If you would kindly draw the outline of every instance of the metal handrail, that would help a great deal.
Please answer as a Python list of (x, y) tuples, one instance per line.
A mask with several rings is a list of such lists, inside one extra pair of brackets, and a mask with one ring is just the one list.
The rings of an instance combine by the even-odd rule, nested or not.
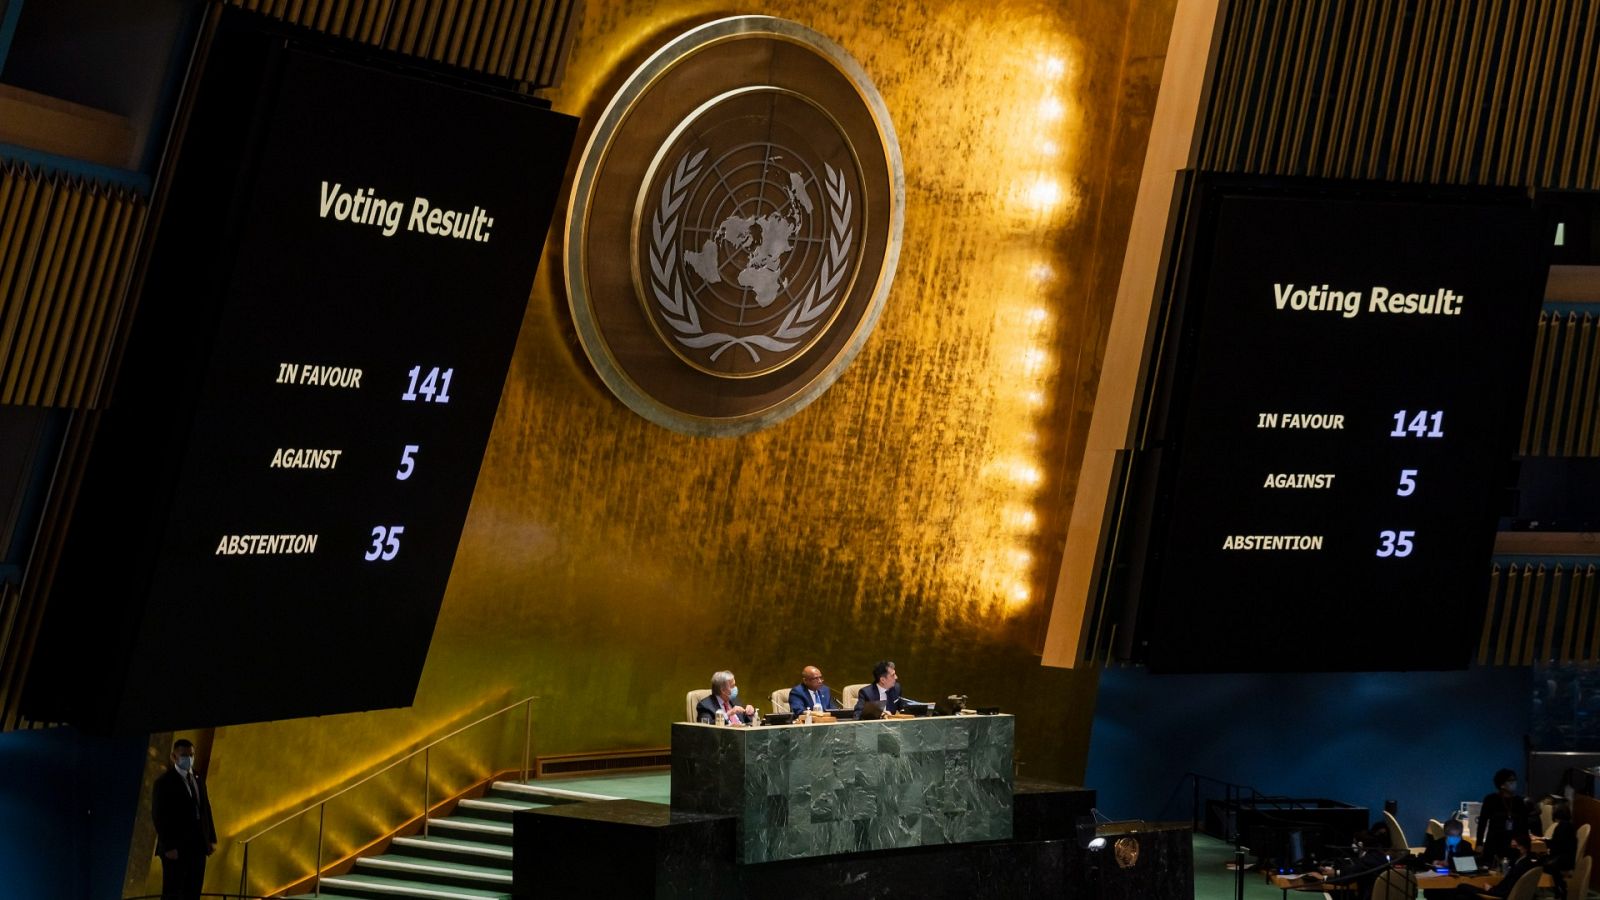
[(381, 768), (328, 796), (307, 805), (261, 829), (248, 837), (234, 841), (243, 846), (239, 894), (246, 894), (250, 843), (316, 808), (318, 812), (317, 864), (313, 879), (313, 894), (320, 894), (320, 879), (323, 868), (323, 843), (326, 805), (330, 802), (420, 754), (424, 757), (422, 822), (423, 834), (427, 836), (428, 816), (431, 810), (430, 752), (433, 747), (468, 730), (520, 707), (525, 709), (524, 740), (521, 771), (521, 781), (527, 781), (531, 766), (532, 704), (541, 698), (534, 694), (477, 719), (396, 758)]

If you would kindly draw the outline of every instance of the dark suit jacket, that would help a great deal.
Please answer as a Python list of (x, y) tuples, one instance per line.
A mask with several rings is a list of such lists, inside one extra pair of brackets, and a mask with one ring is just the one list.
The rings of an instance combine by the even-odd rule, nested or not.
[[(706, 724), (714, 724), (716, 711), (721, 708), (717, 698), (714, 694), (705, 698), (697, 704), (697, 721)], [(730, 705), (741, 709), (745, 705), (730, 700)], [(740, 712), (740, 722), (746, 721), (746, 717)]]
[(207, 791), (203, 779), (196, 775), (194, 783), (198, 789), (198, 799), (191, 794), (183, 776), (174, 768), (170, 768), (154, 783), (152, 798), (152, 815), (157, 833), (156, 855), (160, 855), (172, 849), (177, 849), (181, 855), (187, 852), (203, 851), (217, 840)]
[[(802, 715), (810, 705), (810, 698), (805, 685), (801, 683), (793, 687), (790, 691), (788, 701), (791, 711), (797, 716)], [(832, 697), (830, 688), (825, 683), (817, 690), (821, 707), (826, 710), (838, 708)]]
[(896, 712), (902, 704), (901, 690), (898, 682), (888, 690), (886, 699), (877, 684), (873, 683), (860, 690), (854, 709), (858, 716), (865, 702), (871, 701), (884, 703), (886, 712)]
[(1444, 861), (1456, 857), (1475, 856), (1475, 848), (1471, 841), (1464, 838), (1458, 843), (1453, 853), (1449, 852), (1444, 837), (1429, 837), (1421, 857), (1422, 862), (1430, 864), (1439, 861)]
[(1509, 855), (1510, 851), (1509, 844), (1514, 839), (1526, 850), (1530, 843), (1529, 830), (1530, 809), (1525, 799), (1519, 796), (1507, 798), (1497, 792), (1486, 796), (1483, 800), (1475, 834), (1478, 838), (1479, 852), (1490, 858)]

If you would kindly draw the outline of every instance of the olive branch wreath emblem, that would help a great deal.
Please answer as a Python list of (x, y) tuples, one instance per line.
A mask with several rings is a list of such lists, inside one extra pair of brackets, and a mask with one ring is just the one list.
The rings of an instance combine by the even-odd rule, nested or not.
[(846, 260), (853, 241), (853, 230), (849, 224), (854, 200), (846, 186), (843, 173), (824, 162), (830, 231), (817, 276), (800, 303), (793, 306), (777, 327), (767, 332), (740, 337), (720, 332), (706, 332), (694, 302), (685, 296), (677, 235), (678, 215), (682, 204), (699, 175), (706, 149), (681, 156), (671, 176), (663, 180), (659, 202), (652, 218), (650, 250), (651, 290), (663, 318), (677, 333), (672, 337), (685, 346), (696, 349), (713, 348), (709, 358), (713, 362), (731, 347), (742, 347), (755, 363), (762, 361), (757, 348), (778, 353), (793, 348), (818, 325), (837, 299), (839, 286), (847, 270)]

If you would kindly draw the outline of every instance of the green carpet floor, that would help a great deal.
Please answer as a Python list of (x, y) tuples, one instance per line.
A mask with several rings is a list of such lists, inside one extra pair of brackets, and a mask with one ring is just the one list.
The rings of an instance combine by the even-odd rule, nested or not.
[[(1228, 867), (1234, 858), (1233, 845), (1219, 839), (1200, 834), (1193, 837), (1195, 900), (1233, 900), (1236, 896), (1235, 873)], [(1268, 885), (1259, 873), (1247, 872), (1244, 879), (1246, 900), (1281, 900), (1283, 892)]]

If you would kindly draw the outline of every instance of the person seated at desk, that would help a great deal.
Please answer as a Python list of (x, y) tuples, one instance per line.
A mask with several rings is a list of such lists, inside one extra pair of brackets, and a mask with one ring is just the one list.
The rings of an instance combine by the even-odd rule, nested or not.
[[(1420, 857), (1421, 862), (1433, 868), (1446, 870), (1451, 872), (1455, 870), (1454, 860), (1460, 858), (1475, 857), (1474, 845), (1463, 836), (1464, 825), (1461, 820), (1450, 818), (1443, 823), (1444, 833), (1439, 837), (1430, 837)], [(1424, 891), (1424, 898), (1454, 897), (1459, 896), (1454, 888), (1446, 889), (1431, 889)]]
[(1566, 876), (1577, 866), (1577, 827), (1573, 824), (1571, 807), (1564, 799), (1553, 804), (1552, 815), (1555, 826), (1546, 843), (1548, 855), (1545, 864), (1546, 871), (1550, 874), (1554, 882), (1554, 893), (1557, 900), (1563, 900), (1566, 896)]
[(830, 689), (825, 683), (822, 674), (818, 668), (813, 666), (805, 666), (801, 674), (801, 682), (791, 689), (788, 700), (791, 711), (797, 717), (803, 716), (808, 709), (827, 711), (838, 708)]
[(1529, 804), (1517, 791), (1517, 775), (1512, 769), (1501, 769), (1495, 773), (1493, 780), (1497, 792), (1487, 795), (1483, 800), (1475, 834), (1479, 836), (1479, 855), (1489, 862), (1503, 858), (1514, 859), (1524, 853), (1531, 845), (1528, 826), (1531, 810)]
[(1473, 844), (1463, 837), (1464, 825), (1459, 819), (1451, 818), (1443, 822), (1444, 833), (1439, 837), (1429, 838), (1420, 859), (1428, 865), (1437, 868), (1452, 868), (1451, 861), (1456, 858), (1474, 856), (1475, 852)]
[(885, 715), (897, 712), (909, 703), (916, 702), (907, 699), (902, 696), (894, 661), (881, 661), (874, 666), (874, 682), (861, 689), (854, 708), (855, 717), (860, 719), (865, 703), (870, 702), (882, 703)]
[(731, 671), (718, 671), (712, 676), (711, 687), (712, 693), (697, 704), (697, 720), (703, 724), (716, 724), (716, 714), (719, 710), (724, 713), (729, 724), (747, 724), (755, 714), (755, 707), (734, 705), (738, 692), (735, 676)]

